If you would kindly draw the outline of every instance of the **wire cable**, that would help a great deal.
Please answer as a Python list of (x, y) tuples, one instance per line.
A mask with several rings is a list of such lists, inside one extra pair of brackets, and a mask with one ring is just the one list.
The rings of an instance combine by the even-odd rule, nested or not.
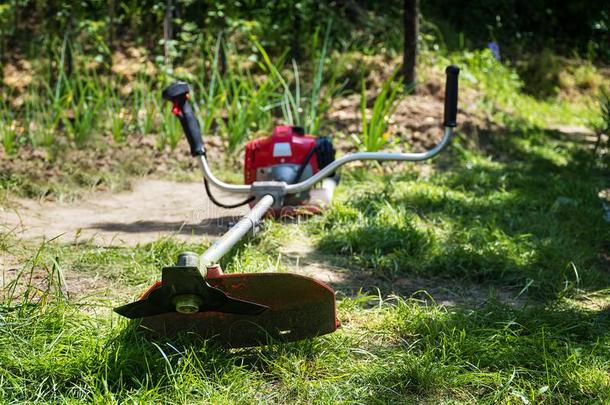
[(245, 200), (237, 203), (231, 204), (225, 204), (218, 201), (213, 195), (210, 188), (208, 181), (204, 177), (204, 184), (207, 195), (212, 203), (217, 206), (223, 208), (230, 209), (239, 207), (250, 203), (255, 200), (255, 196), (250, 196)]

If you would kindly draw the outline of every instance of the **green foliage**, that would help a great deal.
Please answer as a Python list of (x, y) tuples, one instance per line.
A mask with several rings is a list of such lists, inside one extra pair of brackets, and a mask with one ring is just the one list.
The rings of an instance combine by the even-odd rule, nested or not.
[(161, 115), (161, 130), (159, 131), (158, 142), (158, 148), (162, 151), (168, 145), (172, 150), (175, 149), (178, 143), (183, 136), (183, 131), (179, 121), (171, 112), (170, 108), (163, 108)]
[(595, 126), (597, 131), (608, 134), (610, 133), (610, 90), (604, 89), (601, 93), (599, 100), (599, 122)]
[[(328, 212), (305, 225), (317, 244), (315, 250), (302, 259), (334, 264), (342, 329), (333, 335), (297, 343), (228, 351), (191, 337), (176, 339), (150, 338), (111, 312), (111, 308), (139, 295), (181, 251), (202, 249), (168, 238), (132, 248), (48, 243), (39, 246), (16, 239), (11, 230), (0, 229), (0, 257), (16, 258), (18, 270), (3, 272), (0, 293), (0, 398), (6, 402), (346, 403), (457, 402), (510, 403), (610, 402), (608, 317), (595, 308), (604, 308), (610, 298), (606, 265), (600, 255), (610, 237), (597, 192), (607, 187), (605, 174), (578, 145), (559, 140), (561, 134), (545, 129), (547, 123), (584, 123), (596, 112), (586, 103), (536, 99), (520, 92), (529, 85), (510, 62), (496, 60), (489, 51), (465, 51), (448, 56), (437, 53), (430, 28), (424, 33), (436, 64), (455, 63), (463, 67), (461, 88), (478, 91), (472, 107), (505, 129), (484, 135), (491, 139), (488, 152), (468, 150), (458, 137), (428, 177), (407, 170), (386, 176), (357, 172), (358, 184), (347, 174), (337, 191), (339, 200)], [(204, 132), (219, 133), (233, 150), (259, 130), (266, 130), (279, 115), (316, 133), (335, 93), (337, 68), (327, 62), (328, 50), (354, 49), (366, 53), (388, 52), (400, 45), (398, 23), (402, 2), (214, 2), (175, 1), (182, 20), (174, 20), (175, 36), (168, 44), (168, 66), (159, 42), (166, 1), (79, 3), (20, 1), (0, 6), (0, 46), (5, 56), (8, 43), (32, 61), (32, 83), (20, 90), (2, 86), (0, 136), (5, 152), (14, 153), (26, 142), (53, 150), (64, 144), (87, 148), (106, 135), (121, 143), (134, 133), (156, 135), (158, 148), (175, 148), (183, 134), (178, 122), (160, 96), (160, 89), (175, 78), (185, 78), (194, 86), (193, 100), (199, 106)], [(304, 225), (275, 223), (222, 258), (226, 272), (289, 271), (293, 266), (280, 249)], [(468, 15), (469, 29), (485, 32), (458, 36), (461, 49), (476, 40), (508, 31), (498, 41), (510, 42), (514, 33), (523, 31), (526, 42), (547, 25), (520, 30), (531, 18), (506, 19), (514, 2), (491, 7), (453, 7), (444, 1), (444, 13)], [(363, 149), (376, 151), (386, 145), (384, 135), (400, 86), (388, 80), (373, 104), (369, 118), (364, 88), (362, 92)], [(52, 188), (70, 191), (99, 182), (108, 173), (92, 174), (65, 163), (61, 171), (79, 173), (42, 186), (27, 177), (0, 172), (0, 190), (39, 196)], [(400, 289), (404, 282), (423, 278), (452, 296), (456, 288), (491, 289), (502, 293), (448, 307), (433, 302), (443, 297)], [(125, 38), (150, 50), (137, 64), (158, 60), (155, 73), (110, 74), (112, 52), (122, 49)], [(552, 78), (590, 90), (599, 85), (595, 70), (586, 66)], [(69, 283), (91, 277), (101, 281), (105, 289), (66, 296), (66, 275)], [(592, 42), (591, 58), (602, 56), (603, 43)], [(607, 131), (607, 96), (598, 120)], [(115, 174), (125, 182), (129, 171), (119, 161)], [(348, 60), (339, 75), (356, 78)], [(320, 42), (320, 22), (334, 17)], [(220, 31), (227, 40), (221, 70)], [(603, 32), (605, 20), (590, 7)], [(247, 39), (259, 37), (255, 50)], [(464, 23), (456, 17), (448, 29)], [(112, 32), (124, 35), (109, 42)]]
[[(258, 130), (270, 130), (272, 117), (271, 111), (276, 94), (277, 83), (267, 78), (257, 81), (249, 71), (234, 72), (230, 67), (223, 76), (217, 75), (219, 79), (217, 83), (219, 94), (220, 103), (223, 103), (226, 117), (216, 117), (219, 126), (223, 128), (223, 132), (228, 142), (229, 151), (234, 152)], [(213, 106), (208, 112), (217, 111)]]
[[(607, 166), (609, 162), (608, 148), (610, 145), (610, 91), (607, 89), (602, 89), (599, 99), (599, 115), (593, 120), (590, 123), (597, 135), (597, 139), (593, 153), (597, 153), (601, 147), (602, 165)], [(603, 143), (604, 137), (606, 137), (605, 144)]]
[(449, 59), (459, 66), (464, 67), (461, 76), (462, 81), (473, 83), (481, 92), (485, 100), (498, 103), (507, 102), (514, 99), (515, 95), (519, 94), (523, 86), (522, 82), (516, 71), (509, 66), (495, 59), (491, 51), (485, 48), (484, 50), (468, 51), (457, 54), (452, 54)]
[(516, 68), (509, 63), (496, 60), (491, 52), (487, 49), (476, 51), (466, 51), (445, 56), (440, 56), (427, 52), (423, 54), (421, 59), (430, 60), (440, 69), (452, 63), (460, 66), (462, 70), (460, 76), (460, 88), (467, 89), (474, 89), (479, 95), (473, 102), (477, 110), (484, 112), (489, 120), (511, 126), (518, 120), (517, 126), (527, 125), (531, 127), (545, 127), (551, 123), (556, 124), (587, 125), (594, 119), (595, 111), (589, 97), (574, 97), (579, 101), (573, 102), (568, 99), (540, 99), (532, 96), (530, 92), (524, 90), (525, 86), (518, 73)]
[[(174, 150), (182, 136), (178, 121), (171, 116), (169, 106), (161, 100), (160, 89), (174, 79), (188, 80), (195, 91), (193, 101), (200, 107), (203, 133), (218, 132), (226, 141), (230, 155), (258, 131), (270, 131), (273, 119), (282, 109), (287, 123), (302, 123), (310, 131), (317, 131), (338, 88), (331, 74), (327, 85), (322, 85), (329, 35), (327, 29), (316, 67), (311, 75), (311, 84), (305, 89), (302, 84), (309, 75), (301, 75), (295, 61), (293, 65), (295, 76), (289, 79), (284, 77), (281, 64), (275, 66), (261, 45), (257, 43), (266, 64), (245, 63), (238, 56), (236, 47), (224, 45), (219, 35), (213, 53), (208, 53), (209, 60), (200, 60), (202, 74), (198, 77), (184, 69), (178, 69), (171, 75), (163, 73), (157, 78), (144, 73), (139, 59), (126, 59), (118, 67), (128, 73), (98, 74), (95, 63), (77, 47), (65, 41), (62, 54), (57, 55), (58, 77), (48, 84), (43, 76), (36, 75), (25, 89), (2, 88), (7, 97), (1, 107), (3, 116), (11, 117), (11, 128), (25, 134), (23, 139), (35, 147), (46, 147), (52, 155), (60, 142), (82, 147), (100, 141), (102, 136), (108, 135), (117, 143), (125, 141), (128, 135), (136, 132), (144, 136), (157, 133), (157, 145), (161, 149), (167, 146)], [(12, 153), (17, 147), (14, 134), (4, 126), (2, 139), (5, 146)], [(236, 64), (225, 63), (221, 70), (219, 53), (223, 49), (224, 58), (236, 56)], [(74, 57), (70, 75), (65, 70), (65, 59), (68, 52)], [(23, 104), (16, 107), (9, 102), (16, 97), (24, 100)], [(38, 61), (32, 70), (44, 67), (44, 61)]]
[(353, 258), (354, 264), (372, 269), (376, 273), (391, 277), (405, 261), (417, 261), (428, 248), (432, 241), (430, 233), (416, 226), (416, 217), (407, 211), (404, 206), (396, 206), (387, 191), (382, 192), (366, 193), (350, 201), (349, 205), (336, 207), (327, 214), (318, 225), (322, 239), (319, 245), (323, 251)]
[[(111, 307), (126, 298), (67, 297), (64, 292), (66, 272), (77, 270), (83, 276), (103, 277), (109, 292), (117, 285), (135, 296), (158, 276), (158, 268), (174, 258), (180, 250), (197, 248), (169, 239), (133, 248), (107, 248), (84, 245), (64, 246), (51, 242), (39, 247), (24, 245), (6, 234), (0, 234), (0, 249), (12, 248), (13, 253), (33, 258), (18, 271), (26, 290), (17, 290), (14, 282), (0, 290), (0, 320), (5, 328), (0, 337), (0, 395), (7, 402), (216, 402), (248, 402), (255, 398), (265, 403), (368, 402), (525, 402), (578, 402), (607, 401), (610, 384), (607, 375), (609, 338), (605, 332), (610, 326), (608, 318), (569, 299), (511, 307), (493, 298), (477, 305), (459, 304), (450, 308), (421, 300), (419, 295), (409, 298), (386, 294), (385, 290), (373, 295), (358, 293), (339, 299), (338, 314), (344, 326), (332, 335), (296, 343), (227, 351), (190, 335), (174, 339), (152, 338), (111, 312)], [(239, 263), (266, 268), (274, 259), (269, 240), (280, 236), (272, 227), (237, 251), (240, 261), (228, 262), (228, 271), (241, 270)], [(374, 199), (374, 215), (383, 217), (382, 199), (367, 195), (345, 219), (367, 209), (366, 200)], [(590, 301), (608, 296), (607, 289), (582, 297)], [(335, 285), (342, 295), (344, 284)], [(37, 280), (36, 286), (27, 282), (28, 278)], [(360, 274), (354, 267), (349, 273)]]
[(490, 41), (498, 42), (505, 56), (521, 53), (534, 55), (547, 47), (557, 53), (570, 56), (576, 53), (592, 60), (607, 61), (610, 56), (610, 48), (606, 39), (610, 30), (610, 16), (603, 2), (582, 2), (576, 1), (558, 2), (550, 0), (477, 0), (473, 1), (455, 0), (432, 0), (421, 3), (422, 13), (426, 19), (434, 22), (436, 26), (441, 28), (444, 38), (449, 38), (447, 45), (451, 46), (450, 50), (458, 50), (481, 47)]
[(374, 152), (380, 150), (388, 143), (390, 135), (387, 131), (389, 119), (394, 112), (396, 107), (396, 101), (402, 86), (402, 79), (396, 82), (394, 73), (391, 78), (384, 82), (381, 90), (375, 99), (372, 110), (369, 118), (367, 110), (367, 100), (365, 82), (363, 78), (361, 88), (361, 100), (360, 104), (361, 124), (362, 129), (360, 135), (355, 138), (357, 144), (361, 148), (369, 152)]
[[(158, 105), (164, 101), (158, 99), (159, 95), (158, 92), (154, 91), (147, 85), (147, 81), (142, 76), (137, 80), (133, 95), (134, 99), (133, 119), (135, 128), (140, 135), (147, 135), (153, 133), (158, 129), (155, 127), (158, 111), (165, 106)], [(125, 114), (118, 114), (118, 118), (125, 118)], [(122, 106), (118, 105), (115, 110), (121, 111)], [(125, 126), (125, 122), (121, 125)]]
[(558, 56), (546, 47), (542, 52), (532, 55), (528, 58), (520, 62), (518, 66), (519, 74), (524, 80), (524, 84), (523, 89), (530, 94), (540, 97), (548, 97), (557, 95), (559, 91), (559, 76), (561, 68)]
[(3, 121), (0, 125), (0, 137), (2, 140), (2, 144), (7, 154), (15, 154), (17, 145), (16, 144), (17, 135), (15, 129), (11, 127), (8, 123)]

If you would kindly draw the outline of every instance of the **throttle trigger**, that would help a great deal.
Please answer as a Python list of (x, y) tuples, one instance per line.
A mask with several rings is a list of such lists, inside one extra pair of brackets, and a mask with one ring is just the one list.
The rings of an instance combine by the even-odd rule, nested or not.
[(178, 117), (182, 117), (183, 116), (183, 112), (181, 107), (178, 101), (177, 100), (173, 102), (172, 113), (174, 115)]

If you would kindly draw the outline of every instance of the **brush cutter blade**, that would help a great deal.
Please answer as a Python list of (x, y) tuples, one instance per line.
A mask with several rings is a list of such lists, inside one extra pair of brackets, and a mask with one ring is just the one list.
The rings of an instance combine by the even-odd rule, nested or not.
[(210, 286), (221, 291), (235, 302), (255, 303), (268, 309), (257, 314), (241, 311), (225, 311), (211, 310), (188, 314), (173, 312), (144, 317), (139, 326), (154, 332), (171, 337), (181, 333), (193, 333), (227, 347), (246, 347), (266, 344), (274, 341), (289, 342), (334, 332), (338, 326), (336, 315), (334, 291), (324, 283), (311, 278), (293, 274), (281, 273), (249, 273), (247, 274), (224, 274), (204, 279)]
[(182, 305), (182, 309), (190, 312), (207, 311), (211, 310), (223, 313), (232, 313), (250, 315), (255, 315), (267, 310), (266, 306), (230, 297), (221, 290), (209, 285), (196, 267), (180, 266), (162, 268), (162, 282), (155, 288), (148, 291), (143, 298), (137, 301), (114, 309), (120, 315), (133, 319), (175, 312), (178, 306)]

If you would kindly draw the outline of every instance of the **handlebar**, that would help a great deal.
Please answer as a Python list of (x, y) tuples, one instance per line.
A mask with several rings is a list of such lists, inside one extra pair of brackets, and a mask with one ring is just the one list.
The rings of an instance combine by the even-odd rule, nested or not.
[[(284, 185), (285, 194), (295, 194), (307, 190), (317, 183), (334, 172), (341, 166), (347, 163), (359, 160), (398, 161), (422, 161), (434, 157), (444, 149), (449, 142), (453, 133), (453, 129), (457, 126), (458, 80), (459, 68), (452, 65), (446, 68), (446, 79), (443, 124), (445, 128), (443, 136), (439, 143), (427, 152), (411, 153), (363, 152), (346, 155), (334, 161), (309, 178), (297, 184)], [(227, 192), (247, 194), (251, 193), (253, 185), (236, 185), (225, 183), (214, 176), (209, 166), (206, 158), (199, 125), (192, 109), (187, 100), (189, 89), (187, 84), (183, 82), (176, 82), (163, 91), (163, 98), (173, 102), (172, 112), (179, 118), (190, 146), (191, 154), (199, 157), (199, 162), (205, 178), (215, 186)]]
[(173, 102), (172, 113), (179, 118), (181, 124), (190, 147), (191, 156), (205, 156), (205, 150), (198, 121), (191, 105), (188, 101), (190, 88), (186, 82), (175, 82), (164, 90), (162, 94), (163, 99)]
[(458, 77), (460, 69), (457, 66), (451, 65), (445, 69), (446, 75), (445, 97), (444, 104), (444, 126), (453, 128), (457, 126), (457, 114), (458, 92)]

